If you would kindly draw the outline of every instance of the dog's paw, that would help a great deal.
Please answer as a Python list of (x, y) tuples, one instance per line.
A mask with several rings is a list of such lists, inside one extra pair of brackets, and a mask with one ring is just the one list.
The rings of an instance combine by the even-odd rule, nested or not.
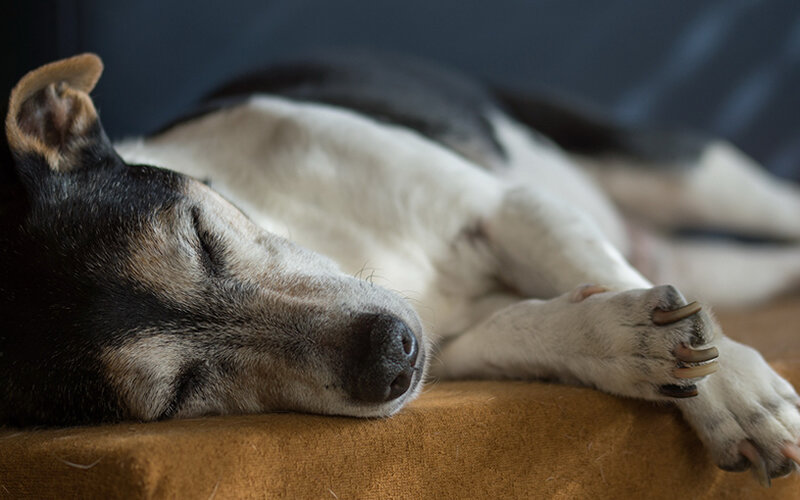
[(798, 409), (800, 398), (790, 384), (773, 371), (756, 350), (722, 337), (717, 344), (721, 353), (718, 373), (703, 382), (698, 397), (688, 400), (680, 401), (678, 405), (710, 451), (715, 463), (723, 469), (736, 471), (751, 468), (761, 483), (768, 487), (771, 478), (783, 476), (792, 472), (800, 462), (800, 413)]
[(607, 373), (594, 373), (594, 382), (600, 389), (617, 394), (651, 400), (670, 400), (697, 396), (700, 390), (698, 383), (717, 370), (718, 349), (710, 344), (718, 328), (712, 317), (696, 303), (688, 303), (674, 287), (667, 285), (645, 290), (606, 293), (606, 288), (594, 285), (585, 285), (574, 290), (569, 296), (572, 302), (592, 310), (582, 312), (584, 316), (595, 319), (594, 330), (602, 330), (602, 338), (592, 340), (597, 345), (595, 356), (614, 362), (607, 367)]

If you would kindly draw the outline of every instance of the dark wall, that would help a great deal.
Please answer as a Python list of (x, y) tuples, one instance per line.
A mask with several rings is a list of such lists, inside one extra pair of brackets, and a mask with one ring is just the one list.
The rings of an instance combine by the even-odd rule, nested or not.
[(198, 97), (228, 77), (251, 67), (321, 47), (376, 47), (433, 58), (507, 86), (577, 96), (627, 122), (678, 125), (727, 136), (778, 174), (800, 180), (800, 4), (797, 0), (670, 0), (641, 2), (629, 0), (502, 0), (484, 1), (450, 0), (361, 1), (351, 0), (215, 1), (11, 0), (0, 21), (8, 57), (0, 75), (4, 94), (21, 74), (43, 62), (85, 51), (98, 52), (106, 63), (106, 74), (94, 94), (105, 126), (114, 138), (147, 132), (189, 107)]

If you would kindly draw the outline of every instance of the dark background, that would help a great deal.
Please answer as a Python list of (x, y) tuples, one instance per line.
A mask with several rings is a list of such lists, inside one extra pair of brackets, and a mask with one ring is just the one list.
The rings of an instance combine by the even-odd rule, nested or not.
[(106, 72), (93, 96), (111, 138), (147, 133), (191, 106), (203, 94), (231, 76), (258, 65), (321, 48), (342, 47), (376, 47), (436, 59), (483, 78), (519, 90), (535, 90), (576, 97), (630, 124), (678, 125), (727, 137), (779, 175), (800, 180), (800, 0), (665, 0), (661, 1), (617, 0), (407, 0), (399, 1), (313, 0), (127, 1), (105, 0), (6, 0), (0, 13), (0, 25), (7, 59), (0, 74), (3, 96), (23, 73), (42, 63), (88, 50), (98, 53), (106, 62)]

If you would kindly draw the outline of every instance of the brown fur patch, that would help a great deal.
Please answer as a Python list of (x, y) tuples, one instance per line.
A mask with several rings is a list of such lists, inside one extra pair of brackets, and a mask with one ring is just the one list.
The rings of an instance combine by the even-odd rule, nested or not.
[(69, 153), (81, 145), (80, 138), (98, 116), (88, 93), (95, 87), (103, 68), (101, 60), (95, 54), (84, 54), (45, 65), (26, 74), (12, 90), (5, 124), (8, 142), (12, 151), (23, 153), (33, 152), (43, 156), (53, 170), (62, 171), (70, 168)]
[(176, 211), (165, 211), (154, 217), (149, 225), (144, 226), (138, 234), (131, 235), (130, 249), (131, 253), (127, 260), (124, 273), (166, 300), (188, 306), (196, 302), (201, 294), (205, 274), (195, 256), (191, 242), (194, 238), (190, 224), (180, 222)]
[(108, 381), (117, 391), (131, 417), (143, 420), (154, 420), (163, 412), (171, 397), (171, 385), (180, 368), (182, 360), (190, 353), (190, 348), (179, 341), (161, 336), (149, 336), (147, 331), (143, 331), (144, 338), (134, 339), (120, 347), (106, 349), (101, 357), (106, 369), (106, 376)]

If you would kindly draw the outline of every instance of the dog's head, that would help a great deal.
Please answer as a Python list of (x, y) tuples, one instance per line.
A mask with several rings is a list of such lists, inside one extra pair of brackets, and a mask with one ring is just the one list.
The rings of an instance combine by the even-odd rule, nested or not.
[(97, 56), (83, 55), (44, 66), (26, 75), (12, 91), (6, 123), (11, 169), (19, 187), (0, 203), (0, 379), (0, 419), (20, 423), (78, 423), (132, 418), (146, 420), (177, 416), (282, 410), (376, 417), (393, 413), (418, 392), (426, 356), (420, 321), (408, 305), (390, 292), (341, 273), (330, 260), (256, 227), (246, 216), (204, 184), (180, 174), (150, 166), (126, 164), (115, 152), (99, 121), (89, 94), (103, 69)]

